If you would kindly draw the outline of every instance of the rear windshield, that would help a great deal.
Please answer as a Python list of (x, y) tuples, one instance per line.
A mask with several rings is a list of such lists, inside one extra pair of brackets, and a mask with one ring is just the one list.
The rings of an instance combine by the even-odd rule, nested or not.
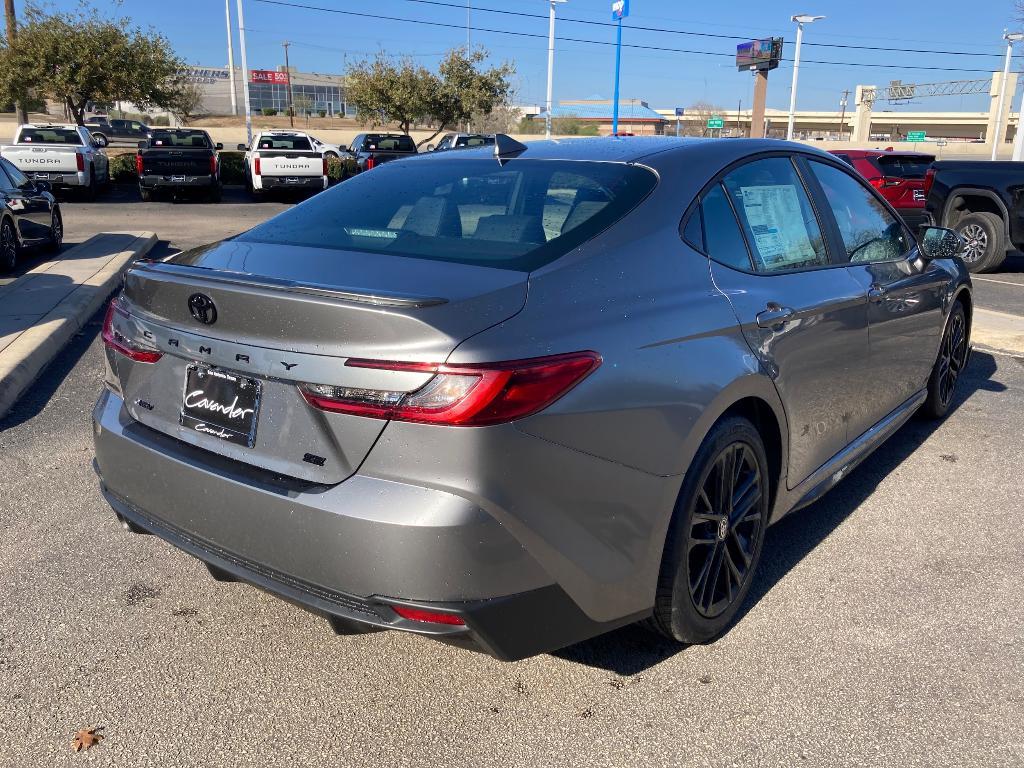
[(466, 147), (472, 147), (488, 145), (493, 145), (495, 142), (495, 137), (492, 135), (481, 135), (479, 136), (462, 136), (458, 137), (455, 143), (455, 147), (459, 148)]
[(260, 137), (258, 141), (257, 149), (264, 150), (307, 151), (312, 151), (312, 147), (307, 137), (286, 135), (280, 136), (265, 136)]
[(657, 185), (655, 173), (640, 167), (618, 163), (530, 160), (510, 160), (503, 165), (489, 158), (448, 160), (443, 162), (412, 160), (387, 164), (354, 178), (258, 226), (236, 239), (243, 241), (361, 251), (530, 272), (560, 257), (623, 217)]
[(371, 134), (366, 136), (361, 149), (365, 151), (374, 150), (387, 151), (416, 152), (415, 144), (411, 137), (404, 135), (379, 135)]
[(77, 130), (57, 128), (23, 129), (19, 137), (19, 143), (46, 144), (61, 144), (82, 145), (82, 140)]
[(934, 156), (926, 155), (885, 155), (874, 158), (884, 175), (898, 177), (906, 179), (923, 179), (929, 167), (935, 160)]
[(211, 143), (206, 133), (197, 131), (195, 132), (156, 132), (152, 133), (149, 143), (151, 147), (162, 147), (211, 148)]

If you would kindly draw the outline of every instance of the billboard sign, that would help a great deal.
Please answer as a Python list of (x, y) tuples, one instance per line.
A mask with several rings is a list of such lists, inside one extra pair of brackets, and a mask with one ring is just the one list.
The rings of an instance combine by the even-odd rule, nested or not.
[(281, 72), (269, 70), (252, 70), (250, 74), (251, 82), (256, 83), (282, 84), (287, 85), (289, 82), (289, 74), (286, 72)]
[(777, 37), (746, 42), (737, 45), (736, 54), (736, 65), (739, 70), (758, 70), (763, 71), (773, 69), (777, 67), (782, 56), (783, 38)]
[(624, 18), (628, 17), (629, 13), (629, 0), (613, 0), (612, 5), (612, 21), (620, 21)]

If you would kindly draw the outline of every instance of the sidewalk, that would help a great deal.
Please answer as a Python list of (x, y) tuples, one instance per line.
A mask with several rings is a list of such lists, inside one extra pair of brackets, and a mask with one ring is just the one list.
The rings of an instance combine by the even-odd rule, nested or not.
[(4, 415), (68, 341), (99, 308), (119, 284), (122, 272), (131, 261), (149, 252), (157, 241), (156, 235), (148, 232), (100, 233), (81, 244), (65, 251), (53, 260), (41, 265), (0, 289), (0, 416)]
[(979, 308), (974, 309), (971, 337), (972, 343), (980, 347), (1009, 353), (1024, 356), (1024, 316), (1016, 315)]

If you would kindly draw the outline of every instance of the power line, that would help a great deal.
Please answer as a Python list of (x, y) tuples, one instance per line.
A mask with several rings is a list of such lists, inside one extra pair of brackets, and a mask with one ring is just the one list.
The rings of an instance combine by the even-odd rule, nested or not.
[[(452, 29), (465, 30), (465, 25), (361, 12), (331, 8), (281, 0), (253, 0), (256, 2), (271, 5), (323, 12), (342, 14), (382, 21), (392, 21)], [(991, 69), (937, 67), (933, 66), (842, 62), (804, 59), (804, 63), (809, 63), (830, 66), (852, 67), (951, 72), (964, 72), (991, 73)], [(623, 43), (623, 47), (635, 49), (697, 55), (734, 58), (733, 53), (674, 48), (670, 47)], [(473, 26), (473, 31), (529, 38), (547, 38), (542, 34)], [(614, 46), (615, 42), (560, 36), (555, 36), (558, 41), (608, 46)], [(783, 59), (780, 61), (791, 61), (791, 59)], [(417, 2), (422, 0), (411, 0)]]
[[(960, 56), (982, 56), (1002, 58), (1002, 53), (985, 53), (961, 51), (948, 51), (929, 49), (917, 49), (816, 42), (807, 42), (802, 45), (809, 46), (875, 51)], [(750, 37), (714, 33), (689, 31), (629, 24), (629, 29), (633, 30), (728, 40), (743, 42), (748, 42)], [(547, 19), (544, 15), (535, 13), (486, 8), (477, 6), (476, 10), (490, 13), (528, 18)], [(464, 7), (456, 3), (439, 0), (403, 0), (407, 2), (460, 9)], [(563, 22), (606, 27), (616, 27), (613, 23), (579, 19), (563, 16)]]

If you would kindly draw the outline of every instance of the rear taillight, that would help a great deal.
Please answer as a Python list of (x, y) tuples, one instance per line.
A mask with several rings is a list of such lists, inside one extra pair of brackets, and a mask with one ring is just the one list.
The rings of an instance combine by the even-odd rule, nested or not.
[(365, 166), (366, 170), (373, 169), (376, 165), (376, 159), (372, 156), (367, 157)]
[(328, 159), (325, 155), (322, 159), (322, 175), (327, 176), (329, 171), (329, 164)]
[(923, 184), (923, 191), (925, 196), (929, 195), (935, 178), (935, 168), (929, 168), (926, 172)]
[(141, 346), (118, 331), (113, 326), (115, 313), (126, 319), (130, 316), (124, 309), (119, 306), (119, 299), (115, 298), (108, 306), (103, 325), (102, 336), (104, 343), (107, 347), (136, 362), (149, 364), (157, 362), (162, 356), (161, 352)]
[(83, 172), (85, 169), (84, 155), (76, 153), (76, 163), (77, 171)]
[(897, 177), (892, 177), (885, 176), (881, 177), (875, 177), (868, 180), (875, 188), (880, 190), (900, 185), (904, 182), (904, 179)]
[(421, 622), (460, 626), (465, 624), (463, 618), (455, 614), (445, 613), (401, 606), (391, 606), (395, 613), (406, 619)]
[(320, 410), (383, 419), (453, 426), (483, 426), (512, 421), (539, 412), (563, 395), (600, 365), (601, 357), (593, 352), (585, 351), (576, 353), (502, 363), (457, 365), (389, 362), (349, 359), (345, 365), (353, 367), (434, 374), (422, 387), (410, 392), (369, 389), (303, 383), (299, 388), (307, 402)]
[(261, 175), (261, 162), (260, 158), (257, 154), (254, 159), (254, 175)]
[(211, 176), (216, 176), (217, 174), (218, 162), (217, 157), (218, 156), (214, 155), (209, 158), (209, 171)]
[(135, 164), (137, 175), (141, 177), (144, 171), (143, 158), (141, 155), (136, 155), (135, 160)]

